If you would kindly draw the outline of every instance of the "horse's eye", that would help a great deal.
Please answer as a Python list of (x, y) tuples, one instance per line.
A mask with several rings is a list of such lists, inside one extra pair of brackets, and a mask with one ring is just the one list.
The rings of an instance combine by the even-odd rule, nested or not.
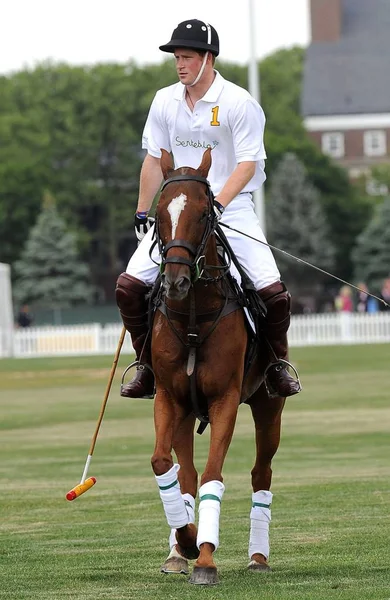
[(208, 212), (206, 209), (202, 214), (199, 220), (199, 222), (203, 222), (207, 217), (208, 216)]

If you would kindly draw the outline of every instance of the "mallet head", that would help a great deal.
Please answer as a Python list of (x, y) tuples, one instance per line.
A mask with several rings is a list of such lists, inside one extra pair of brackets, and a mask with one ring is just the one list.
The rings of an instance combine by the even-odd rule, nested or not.
[(71, 501), (78, 497), (84, 493), (93, 486), (96, 482), (96, 478), (94, 477), (90, 477), (86, 479), (84, 483), (80, 484), (79, 484), (70, 490), (66, 495), (66, 500)]

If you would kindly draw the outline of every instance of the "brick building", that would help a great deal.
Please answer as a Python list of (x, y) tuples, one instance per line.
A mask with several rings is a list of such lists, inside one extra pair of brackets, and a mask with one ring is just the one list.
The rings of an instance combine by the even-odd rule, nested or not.
[(311, 44), (307, 48), (302, 96), (302, 113), (306, 129), (321, 149), (347, 169), (352, 179), (368, 173), (373, 165), (390, 161), (390, 0), (311, 0)]

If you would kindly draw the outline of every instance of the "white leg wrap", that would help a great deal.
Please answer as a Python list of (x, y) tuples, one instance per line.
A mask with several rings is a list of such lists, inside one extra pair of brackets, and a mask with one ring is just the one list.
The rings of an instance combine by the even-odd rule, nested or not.
[[(195, 523), (195, 500), (190, 494), (186, 493), (187, 494), (182, 494), (182, 498), (183, 498), (188, 516), (188, 523)], [(177, 542), (176, 537), (176, 528), (172, 528), (170, 533), (169, 540), (169, 546), (171, 550), (175, 546)]]
[(165, 474), (155, 477), (160, 493), (160, 497), (163, 503), (168, 525), (173, 528), (178, 528), (188, 524), (189, 520), (188, 514), (185, 503), (180, 491), (180, 486), (178, 481), (177, 474), (180, 468), (179, 464), (174, 464), (172, 468)]
[(269, 524), (271, 520), (271, 512), (270, 507), (272, 502), (273, 494), (269, 491), (260, 490), (252, 494), (252, 507), (250, 515), (250, 532), (249, 549), (248, 553), (250, 559), (255, 553), (260, 553), (268, 559), (270, 551), (269, 538)]
[(197, 540), (197, 547), (200, 548), (200, 545), (207, 542), (213, 544), (216, 551), (219, 545), (219, 521), (221, 501), (225, 488), (224, 484), (219, 481), (215, 480), (206, 483), (200, 487), (199, 492), (200, 501), (199, 506), (199, 520)]

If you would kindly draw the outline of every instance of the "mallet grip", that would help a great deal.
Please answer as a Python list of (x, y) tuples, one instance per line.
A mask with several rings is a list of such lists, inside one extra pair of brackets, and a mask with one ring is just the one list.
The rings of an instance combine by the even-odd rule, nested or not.
[(94, 477), (88, 477), (90, 478), (86, 479), (84, 483), (81, 483), (76, 486), (69, 491), (66, 495), (66, 500), (71, 501), (78, 497), (84, 493), (93, 486), (96, 482), (96, 478)]

